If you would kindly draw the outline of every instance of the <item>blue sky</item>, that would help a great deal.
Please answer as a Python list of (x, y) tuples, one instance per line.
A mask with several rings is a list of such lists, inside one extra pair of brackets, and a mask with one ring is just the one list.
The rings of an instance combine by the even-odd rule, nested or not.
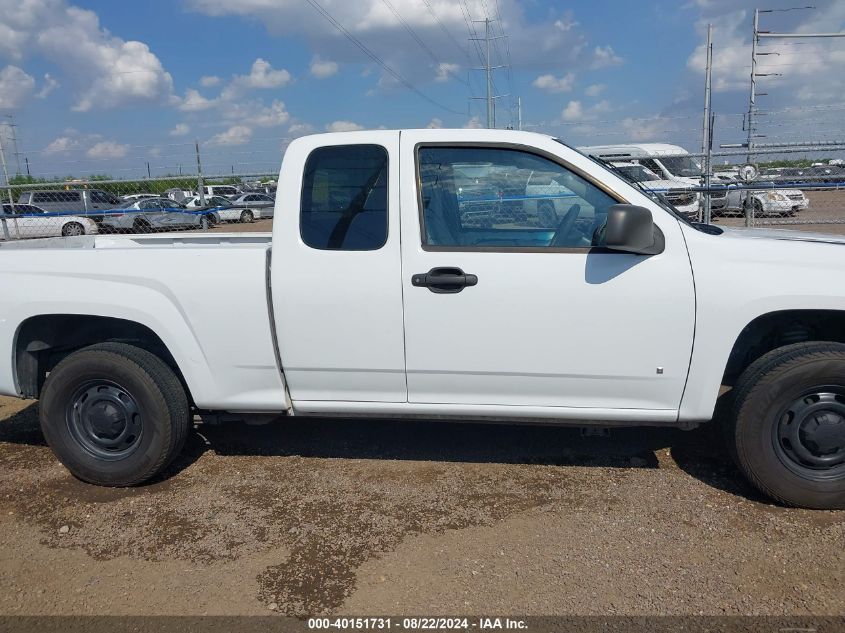
[[(34, 176), (105, 173), (118, 177), (143, 174), (148, 161), (154, 174), (194, 171), (194, 142), (199, 141), (207, 173), (276, 171), (284, 145), (290, 138), (310, 132), (381, 127), (474, 126), (485, 123), (483, 102), (469, 99), (484, 94), (478, 51), (468, 42), (470, 25), (482, 33), (484, 25), (470, 20), (495, 19), (494, 32), (508, 36), (493, 49), (494, 63), (511, 65), (495, 74), (497, 91), (511, 96), (497, 100), (497, 126), (516, 124), (515, 96), (522, 97), (525, 128), (554, 134), (573, 144), (648, 141), (676, 142), (694, 151), (700, 144), (704, 25), (715, 24), (714, 110), (717, 114), (717, 141), (742, 141), (741, 114), (747, 105), (752, 3), (734, 0), (564, 2), (537, 0), (313, 0), (385, 66), (381, 66), (349, 40), (307, 0), (147, 0), (138, 3), (95, 0), (0, 0), (0, 114), (14, 114), (21, 154), (28, 158)], [(761, 125), (772, 140), (838, 140), (845, 137), (845, 38), (825, 40), (786, 41), (767, 47), (766, 64), (779, 75), (767, 79), (761, 106), (772, 111)], [(845, 31), (845, 1), (818, 0), (816, 10), (764, 13), (763, 25), (772, 31)], [(796, 3), (773, 0), (765, 6), (784, 9)]]

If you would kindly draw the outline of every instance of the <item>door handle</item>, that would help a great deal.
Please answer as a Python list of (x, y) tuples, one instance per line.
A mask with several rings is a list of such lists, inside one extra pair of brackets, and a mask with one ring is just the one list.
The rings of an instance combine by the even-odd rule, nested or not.
[(412, 285), (416, 287), (427, 287), (431, 292), (441, 294), (461, 292), (464, 287), (477, 285), (478, 281), (478, 277), (473, 274), (467, 274), (459, 268), (453, 267), (436, 267), (431, 269), (428, 273), (416, 274), (412, 275)]

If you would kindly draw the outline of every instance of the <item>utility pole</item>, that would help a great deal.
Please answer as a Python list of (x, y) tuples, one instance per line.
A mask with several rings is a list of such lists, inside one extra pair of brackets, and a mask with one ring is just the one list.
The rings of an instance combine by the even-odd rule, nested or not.
[(27, 177), (31, 177), (30, 166), (29, 162), (28, 157), (25, 157), (26, 167)]
[(7, 115), (9, 122), (7, 125), (11, 131), (11, 139), (13, 143), (13, 147), (16, 164), (17, 168), (16, 175), (21, 175), (22, 171), (21, 170), (20, 153), (18, 150), (17, 136), (16, 133), (17, 124), (14, 123), (14, 115)]
[(473, 22), (484, 23), (485, 27), (485, 38), (470, 38), (470, 41), (481, 42), (485, 42), (484, 65), (482, 68), (476, 69), (485, 71), (486, 87), (486, 97), (474, 97), (474, 99), (484, 99), (486, 102), (486, 108), (487, 128), (495, 128), (495, 100), (508, 95), (495, 95), (493, 85), (493, 74), (496, 69), (503, 68), (503, 66), (493, 66), (491, 55), (491, 44), (494, 40), (503, 39), (504, 36), (493, 36), (491, 28), (492, 21), (489, 17), (482, 20), (473, 20)]
[(751, 163), (753, 145), (754, 131), (754, 113), (756, 105), (756, 68), (757, 48), (759, 24), (759, 9), (755, 9), (753, 21), (753, 33), (751, 55), (751, 63), (750, 86), (749, 105), (746, 122), (747, 128), (747, 151), (746, 162)]
[(200, 198), (201, 206), (205, 206), (206, 202), (204, 190), (204, 186), (202, 172), (200, 154), (199, 146), (198, 141), (195, 141), (195, 145), (197, 165), (197, 172), (198, 194)]
[(708, 24), (706, 57), (705, 80), (704, 114), (702, 140), (703, 168), (703, 177), (705, 190), (703, 198), (702, 220), (706, 225), (711, 223), (711, 197), (709, 189), (711, 182), (712, 123), (711, 106), (712, 66), (712, 24)]
[(146, 166), (148, 174), (148, 179), (151, 179), (151, 173), (150, 164), (148, 160), (146, 163)]
[(517, 129), (522, 131), (523, 127), (522, 122), (522, 104), (521, 97), (517, 97), (517, 119), (518, 125)]
[[(2, 142), (2, 134), (0, 134), (0, 162), (2, 162), (2, 167), (10, 205), (10, 206), (14, 214), (14, 203), (11, 188), (9, 185), (9, 179), (4, 149)], [(5, 216), (6, 214), (4, 205), (0, 205), (0, 220), (2, 224), (2, 229), (4, 238), (7, 242), (11, 237), (10, 236)]]
[(807, 6), (787, 9), (755, 9), (753, 26), (751, 77), (751, 85), (748, 114), (746, 123), (748, 128), (747, 141), (747, 162), (751, 162), (754, 143), (754, 118), (756, 113), (756, 97), (765, 93), (756, 93), (756, 77), (775, 76), (781, 73), (756, 73), (757, 56), (777, 54), (772, 52), (758, 52), (757, 47), (761, 39), (772, 38), (834, 38), (845, 37), (845, 32), (829, 33), (775, 33), (767, 31), (761, 31), (759, 27), (759, 14), (805, 9), (814, 9), (815, 7)]

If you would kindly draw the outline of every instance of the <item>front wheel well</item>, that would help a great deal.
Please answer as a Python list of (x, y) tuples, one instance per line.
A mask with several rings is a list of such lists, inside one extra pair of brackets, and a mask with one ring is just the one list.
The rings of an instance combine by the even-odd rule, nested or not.
[(743, 371), (759, 358), (772, 350), (792, 344), (813, 341), (823, 341), (845, 343), (845, 311), (829, 310), (788, 310), (769, 313), (756, 318), (743, 329), (735, 342), (727, 363), (722, 381), (723, 385), (733, 386)]
[(167, 347), (158, 335), (146, 326), (136, 322), (117, 318), (86, 315), (52, 314), (32, 317), (24, 321), (18, 329), (15, 341), (15, 371), (18, 390), (23, 397), (38, 398), (48, 373), (64, 358), (74, 351), (99, 343), (118, 342), (130, 344), (154, 354), (174, 370), (186, 391), (190, 393), (177, 363)]

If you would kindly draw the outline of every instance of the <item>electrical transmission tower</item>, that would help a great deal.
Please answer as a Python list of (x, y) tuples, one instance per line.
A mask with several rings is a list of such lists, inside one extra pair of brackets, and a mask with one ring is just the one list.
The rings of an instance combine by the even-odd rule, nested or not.
[(497, 36), (493, 34), (491, 27), (493, 21), (488, 17), (483, 20), (473, 20), (474, 23), (484, 23), (485, 27), (485, 38), (475, 37), (468, 38), (475, 43), (484, 42), (484, 56), (483, 60), (484, 66), (475, 70), (483, 70), (485, 73), (486, 85), (486, 96), (482, 97), (473, 97), (473, 99), (481, 99), (486, 100), (487, 128), (496, 128), (495, 115), (495, 100), (509, 96), (508, 94), (498, 95), (494, 94), (494, 78), (493, 74), (496, 69), (504, 68), (506, 66), (500, 65), (494, 66), (492, 61), (491, 52), (491, 45), (495, 40), (504, 39), (504, 35)]

